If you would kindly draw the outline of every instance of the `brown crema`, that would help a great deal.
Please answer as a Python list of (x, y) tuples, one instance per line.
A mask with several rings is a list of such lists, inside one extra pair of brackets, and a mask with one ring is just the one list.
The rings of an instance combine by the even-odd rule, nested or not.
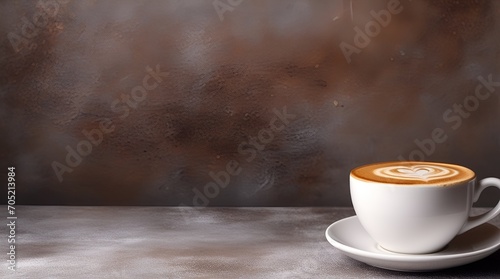
[(406, 185), (445, 186), (454, 185), (469, 181), (475, 178), (475, 173), (471, 170), (465, 167), (457, 165), (445, 163), (410, 161), (395, 161), (393, 162), (385, 162), (370, 164), (358, 167), (351, 171), (351, 177), (356, 179), (370, 182), (396, 184), (399, 185)]

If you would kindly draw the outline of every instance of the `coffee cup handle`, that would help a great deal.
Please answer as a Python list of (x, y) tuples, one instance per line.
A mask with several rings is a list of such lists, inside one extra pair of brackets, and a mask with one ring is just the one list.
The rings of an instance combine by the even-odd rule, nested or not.
[[(489, 221), (495, 217), (500, 214), (500, 199), (497, 204), (494, 208), (487, 212), (481, 215), (475, 216), (469, 216), (468, 220), (465, 224), (460, 230), (459, 235), (471, 229)], [(496, 187), (500, 189), (500, 179), (489, 177), (491, 178), (486, 178), (482, 180), (474, 186), (474, 192), (473, 201), (476, 202), (481, 194), (483, 190), (491, 186)]]

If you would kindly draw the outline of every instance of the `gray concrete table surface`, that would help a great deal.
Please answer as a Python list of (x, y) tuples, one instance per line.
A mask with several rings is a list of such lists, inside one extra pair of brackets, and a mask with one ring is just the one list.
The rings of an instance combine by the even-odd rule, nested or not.
[[(307, 207), (303, 208), (200, 208), (178, 207), (83, 207), (61, 206), (17, 206), (16, 243), (17, 269), (15, 273), (7, 269), (6, 259), (7, 241), (2, 245), (3, 267), (0, 271), (0, 278), (412, 278), (416, 277), (443, 278), (500, 278), (500, 250), (481, 261), (458, 267), (429, 273), (410, 273), (390, 271), (370, 266), (347, 257), (327, 242), (324, 235), (325, 229), (333, 222), (355, 214), (352, 208)], [(500, 226), (500, 218), (496, 217), (491, 223)], [(5, 224), (1, 234), (6, 236)], [(1, 215), (6, 221), (6, 212)], [(476, 213), (484, 210), (475, 208)]]

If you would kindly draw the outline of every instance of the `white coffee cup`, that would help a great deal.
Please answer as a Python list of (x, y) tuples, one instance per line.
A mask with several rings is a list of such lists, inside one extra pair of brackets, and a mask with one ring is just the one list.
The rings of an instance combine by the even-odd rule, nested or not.
[(452, 164), (428, 162), (386, 162), (362, 166), (352, 170), (350, 176), (350, 189), (353, 206), (361, 224), (371, 237), (383, 248), (392, 252), (413, 254), (430, 253), (438, 251), (443, 248), (457, 235), (465, 232), (492, 219), (500, 213), (500, 201), (493, 209), (482, 215), (471, 217), (470, 213), (473, 202), (477, 201), (482, 191), (487, 187), (494, 186), (500, 189), (500, 179), (494, 178), (486, 178), (477, 183), (474, 172), (467, 168)]

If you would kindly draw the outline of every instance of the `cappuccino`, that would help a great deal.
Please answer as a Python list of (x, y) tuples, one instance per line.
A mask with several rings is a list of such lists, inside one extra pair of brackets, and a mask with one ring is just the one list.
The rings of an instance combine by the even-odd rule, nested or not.
[(381, 247), (392, 252), (413, 254), (430, 253), (440, 250), (456, 236), (489, 221), (500, 213), (500, 202), (491, 210), (479, 216), (470, 216), (470, 210), (475, 200), (479, 198), (483, 190), (490, 186), (500, 188), (500, 179), (489, 177), (476, 182), (475, 173), (466, 167), (445, 163), (409, 161), (384, 162), (362, 166), (351, 171), (350, 178), (350, 193), (354, 209), (362, 226), (368, 233)]
[(465, 167), (453, 164), (430, 162), (408, 161), (396, 161), (394, 162), (388, 162), (371, 164), (359, 167), (351, 171), (351, 176), (357, 179), (369, 182), (373, 182), (393, 184), (404, 185), (434, 185), (447, 186), (462, 183), (474, 179), (475, 175), (473, 171)]

